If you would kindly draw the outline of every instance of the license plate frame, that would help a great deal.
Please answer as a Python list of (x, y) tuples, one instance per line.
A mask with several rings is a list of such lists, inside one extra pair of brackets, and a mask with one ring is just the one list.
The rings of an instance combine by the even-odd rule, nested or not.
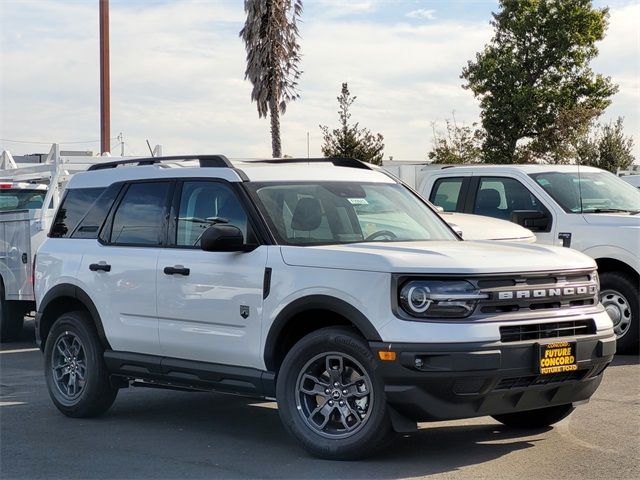
[(573, 341), (555, 341), (546, 343), (537, 343), (536, 368), (538, 374), (545, 375), (559, 373), (563, 373), (575, 371), (578, 369), (576, 352), (577, 342)]

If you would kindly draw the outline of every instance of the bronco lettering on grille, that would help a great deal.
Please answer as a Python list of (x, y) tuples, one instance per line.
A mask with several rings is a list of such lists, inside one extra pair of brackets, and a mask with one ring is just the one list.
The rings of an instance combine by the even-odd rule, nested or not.
[(579, 295), (597, 295), (597, 285), (584, 285), (582, 286), (558, 288), (534, 289), (525, 290), (505, 291), (498, 292), (498, 300), (524, 299), (535, 298), (535, 299)]

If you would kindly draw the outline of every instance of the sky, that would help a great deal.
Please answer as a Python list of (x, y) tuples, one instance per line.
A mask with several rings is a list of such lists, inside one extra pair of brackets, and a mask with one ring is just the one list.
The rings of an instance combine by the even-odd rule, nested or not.
[[(319, 125), (337, 126), (337, 96), (344, 81), (357, 99), (351, 110), (353, 120), (374, 132), (384, 134), (385, 160), (425, 160), (433, 140), (433, 129), (441, 132), (448, 117), (468, 126), (479, 121), (478, 101), (461, 87), (460, 70), (492, 38), (491, 13), (497, 9), (497, 0), (305, 0), (301, 27), (302, 75), (299, 84), (300, 98), (289, 105), (281, 120), (284, 155), (307, 157), (307, 137), (310, 156), (321, 156), (322, 137)], [(245, 18), (242, 0), (110, 0), (111, 63), (111, 130), (113, 155), (122, 151), (117, 135), (123, 134), (125, 155), (148, 155), (146, 141), (162, 145), (164, 154), (222, 153), (231, 158), (270, 157), (271, 149), (268, 120), (258, 118), (256, 107), (250, 100), (251, 84), (244, 80), (245, 49), (238, 35)], [(98, 0), (0, 0), (0, 149), (17, 154), (46, 152), (53, 141), (68, 150), (100, 150)], [(610, 6), (610, 25), (605, 39), (598, 44), (600, 55), (591, 63), (594, 71), (610, 76), (620, 89), (600, 120), (606, 122), (623, 115), (627, 135), (634, 136), (636, 162), (640, 158), (640, 1), (613, 0), (608, 2), (595, 0), (595, 7)]]

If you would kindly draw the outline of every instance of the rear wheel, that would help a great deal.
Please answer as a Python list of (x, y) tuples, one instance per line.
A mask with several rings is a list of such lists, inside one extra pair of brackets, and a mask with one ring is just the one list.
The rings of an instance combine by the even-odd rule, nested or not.
[(616, 272), (605, 272), (600, 275), (601, 287), (600, 300), (613, 322), (617, 340), (617, 352), (623, 354), (637, 354), (640, 338), (640, 301), (637, 287), (629, 276)]
[(0, 342), (8, 342), (16, 340), (19, 337), (22, 330), (24, 318), (24, 312), (22, 308), (14, 302), (8, 301), (5, 298), (4, 286), (0, 280)]
[(546, 427), (554, 424), (565, 418), (571, 414), (575, 408), (570, 404), (556, 406), (533, 410), (493, 416), (494, 419), (508, 426), (520, 428), (537, 428)]
[(111, 386), (103, 358), (103, 349), (89, 315), (84, 312), (70, 312), (62, 315), (54, 324), (47, 338), (45, 346), (45, 376), (50, 397), (57, 408), (64, 414), (71, 417), (91, 417), (100, 415), (110, 408), (117, 395), (117, 389)]
[(328, 328), (311, 333), (298, 342), (287, 355), (280, 370), (277, 386), (277, 397), (280, 416), (286, 428), (311, 453), (322, 458), (344, 460), (357, 459), (374, 453), (391, 431), (383, 384), (376, 374), (374, 358), (366, 342), (351, 330), (344, 328)]

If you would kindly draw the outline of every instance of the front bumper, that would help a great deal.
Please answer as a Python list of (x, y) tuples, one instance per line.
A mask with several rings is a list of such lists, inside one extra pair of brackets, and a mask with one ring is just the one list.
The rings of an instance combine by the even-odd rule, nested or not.
[[(536, 370), (537, 341), (506, 343), (474, 343), (430, 344), (369, 342), (377, 360), (377, 372), (384, 381), (387, 401), (397, 412), (414, 421), (434, 421), (510, 413), (584, 401), (588, 400), (600, 384), (604, 370), (612, 360), (616, 346), (616, 335), (612, 332), (604, 335), (593, 335), (586, 337), (563, 337), (561, 341), (575, 341), (578, 370), (570, 372), (541, 375)], [(396, 361), (382, 361), (378, 359), (378, 351), (396, 351)]]

